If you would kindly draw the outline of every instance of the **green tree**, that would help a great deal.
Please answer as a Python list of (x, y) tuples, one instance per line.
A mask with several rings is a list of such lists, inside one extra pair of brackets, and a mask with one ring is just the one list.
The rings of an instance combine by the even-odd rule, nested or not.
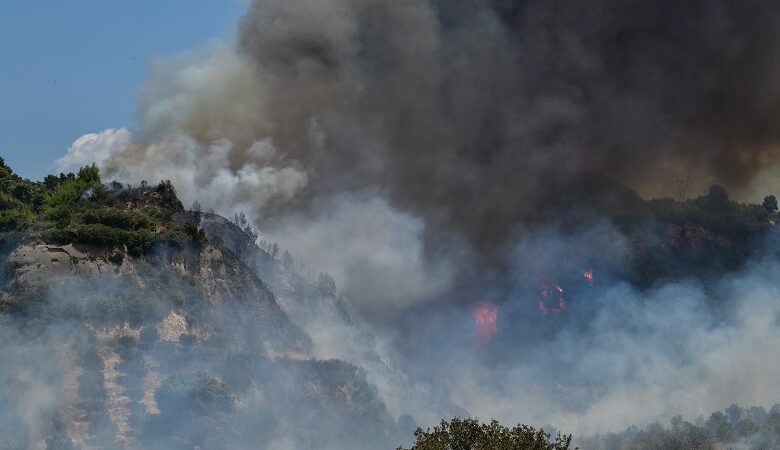
[(709, 192), (705, 204), (707, 210), (711, 213), (722, 213), (728, 210), (729, 206), (729, 196), (725, 188), (719, 185), (713, 185), (709, 188)]
[(228, 413), (233, 411), (236, 399), (229, 385), (218, 379), (210, 376), (205, 372), (180, 371), (168, 376), (157, 390), (155, 396), (162, 414), (193, 414), (197, 416), (205, 416), (217, 413)]
[(759, 427), (751, 418), (746, 418), (737, 423), (735, 429), (738, 435), (743, 437), (747, 437), (759, 431)]
[(81, 167), (77, 175), (78, 179), (86, 184), (92, 184), (101, 182), (100, 172), (97, 166), (93, 163), (92, 165), (88, 166)]
[(409, 449), (397, 448), (401, 450), (569, 450), (572, 440), (571, 435), (564, 435), (558, 434), (555, 439), (551, 441), (551, 436), (542, 429), (537, 430), (532, 427), (524, 425), (518, 425), (512, 428), (504, 427), (495, 420), (485, 425), (475, 418), (456, 418), (448, 422), (444, 421), (433, 429), (423, 430), (419, 427), (414, 434), (417, 442)]
[(762, 205), (769, 213), (774, 213), (778, 211), (778, 205), (776, 197), (773, 195), (769, 195), (764, 198)]

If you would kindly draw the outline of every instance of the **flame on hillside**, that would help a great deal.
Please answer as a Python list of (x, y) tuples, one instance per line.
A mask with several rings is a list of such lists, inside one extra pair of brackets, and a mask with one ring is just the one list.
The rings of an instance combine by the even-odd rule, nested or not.
[(498, 332), (497, 324), (498, 310), (498, 306), (487, 302), (482, 302), (475, 307), (472, 312), (474, 323), (479, 341), (483, 344), (489, 344)]

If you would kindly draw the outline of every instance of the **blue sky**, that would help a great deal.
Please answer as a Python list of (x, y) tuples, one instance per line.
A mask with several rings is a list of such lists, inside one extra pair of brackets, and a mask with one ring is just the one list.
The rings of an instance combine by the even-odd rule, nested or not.
[(53, 170), (53, 162), (64, 154), (69, 144), (85, 133), (120, 127), (135, 128), (135, 114), (137, 95), (146, 77), (149, 62), (155, 58), (202, 47), (211, 39), (233, 39), (235, 24), (247, 6), (235, 0), (0, 0), (0, 155), (22, 176), (38, 179)]

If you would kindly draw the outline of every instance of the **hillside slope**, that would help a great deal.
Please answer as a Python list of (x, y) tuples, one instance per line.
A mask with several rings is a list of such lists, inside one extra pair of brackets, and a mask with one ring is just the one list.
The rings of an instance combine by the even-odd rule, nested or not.
[[(185, 211), (169, 182), (135, 187), (101, 183), (97, 171), (90, 168), (38, 184), (16, 177), (3, 163), (0, 186), (3, 269), (0, 286), (0, 336), (5, 344), (0, 352), (0, 399), (12, 407), (0, 412), (1, 448), (166, 448), (361, 448), (366, 441), (394, 445), (395, 424), (361, 370), (343, 361), (313, 359), (311, 338), (289, 319), (266, 284), (242, 260), (227, 240), (228, 233), (206, 233), (199, 225), (204, 215)], [(211, 220), (235, 231), (227, 220), (212, 215)]]

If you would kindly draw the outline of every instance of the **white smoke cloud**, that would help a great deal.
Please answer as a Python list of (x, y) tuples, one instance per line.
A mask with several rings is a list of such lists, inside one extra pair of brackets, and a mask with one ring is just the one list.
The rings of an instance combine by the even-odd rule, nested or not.
[(373, 195), (350, 194), (324, 199), (318, 204), (312, 217), (293, 216), (276, 222), (266, 233), (267, 237), (296, 254), (305, 255), (306, 262), (313, 268), (329, 272), (352, 305), (361, 313), (374, 316), (381, 314), (400, 312), (411, 306), (435, 298), (449, 286), (452, 269), (443, 261), (429, 262), (424, 253), (423, 234), (425, 226), (420, 219), (394, 208), (383, 199)]
[[(216, 43), (202, 53), (188, 53), (156, 62), (140, 98), (139, 119), (144, 134), (137, 140), (125, 129), (87, 135), (74, 142), (57, 167), (74, 167), (96, 161), (108, 177), (131, 182), (171, 179), (186, 205), (195, 200), (226, 215), (245, 209), (265, 236), (302, 256), (313, 269), (330, 272), (359, 314), (376, 319), (398, 314), (445, 293), (456, 276), (447, 261), (427, 259), (424, 237), (427, 222), (397, 206), (402, 203), (429, 219), (452, 213), (477, 237), (496, 238), (515, 226), (544, 180), (565, 165), (612, 165), (638, 175), (661, 160), (682, 168), (677, 158), (657, 149), (679, 150), (665, 141), (676, 123), (660, 125), (635, 111), (696, 111), (699, 95), (679, 96), (678, 92), (701, 92), (701, 75), (695, 70), (679, 84), (651, 82), (652, 86), (673, 86), (672, 92), (649, 92), (644, 51), (613, 55), (605, 48), (605, 61), (565, 54), (556, 42), (578, 42), (589, 36), (597, 42), (614, 43), (622, 9), (604, 26), (594, 17), (584, 21), (603, 31), (595, 33), (560, 28), (576, 21), (560, 20), (540, 2), (519, 27), (529, 45), (515, 49), (497, 17), (475, 6), (452, 24), (448, 35), (431, 2), (303, 1), (258, 0), (244, 23), (242, 48)], [(679, 413), (693, 416), (735, 402), (744, 404), (773, 402), (772, 380), (780, 377), (780, 366), (769, 356), (780, 342), (774, 287), (748, 274), (743, 276), (734, 292), (736, 319), (719, 322), (707, 311), (707, 294), (698, 286), (684, 283), (644, 294), (619, 283), (606, 289), (591, 317), (574, 317), (566, 324), (581, 327), (536, 335), (539, 327), (510, 331), (518, 344), (533, 342), (538, 349), (520, 362), (497, 349), (463, 350), (463, 340), (453, 337), (451, 317), (452, 305), (436, 304), (445, 312), (427, 311), (429, 334), (441, 340), (439, 348), (413, 348), (420, 360), (446, 353), (450, 359), (399, 364), (405, 370), (440, 380), (464, 409), (483, 418), (553, 424), (567, 431), (609, 431)], [(614, 82), (613, 76), (637, 73), (638, 92), (614, 93), (603, 86), (633, 85)], [(570, 80), (601, 72), (604, 79), (591, 90)], [(702, 36), (705, 42), (726, 40), (729, 33), (715, 32)], [(297, 205), (279, 216), (267, 216), (279, 204)], [(602, 251), (574, 241), (571, 252)], [(546, 73), (550, 60), (558, 61), (561, 73)], [(656, 99), (679, 99), (680, 105), (655, 105)], [(688, 56), (670, 58), (669, 68), (677, 68)], [(502, 312), (517, 306), (513, 297), (502, 304)], [(570, 142), (599, 143), (593, 148), (574, 146)], [(481, 351), (495, 359), (484, 362)], [(721, 63), (718, 51), (710, 57)]]
[[(78, 139), (69, 147), (68, 154), (56, 163), (60, 170), (72, 170), (94, 162), (104, 170), (105, 178), (130, 183), (137, 183), (143, 180), (154, 182), (166, 179), (172, 180), (183, 201), (191, 203), (197, 200), (205, 207), (212, 208), (228, 215), (243, 209), (252, 211), (274, 201), (289, 201), (307, 186), (307, 174), (290, 165), (286, 165), (269, 139), (253, 143), (245, 152), (250, 158), (237, 168), (231, 167), (231, 156), (237, 150), (232, 141), (221, 139), (204, 146), (191, 137), (180, 135), (145, 145), (135, 140), (133, 134), (125, 128), (84, 135)], [(131, 164), (107, 165), (107, 161), (112, 158), (120, 158), (130, 146), (144, 153), (145, 164), (141, 166)]]
[(127, 150), (133, 144), (133, 135), (128, 129), (124, 128), (118, 129), (108, 129), (98, 133), (91, 133), (83, 135), (74, 141), (68, 148), (66, 155), (56, 161), (55, 165), (58, 171), (73, 171), (84, 165), (95, 163), (101, 166), (113, 155)]
[[(475, 352), (455, 352), (451, 362), (444, 365), (452, 398), (467, 411), (482, 418), (494, 417), (509, 424), (519, 422), (553, 426), (579, 436), (620, 431), (632, 425), (643, 426), (657, 420), (665, 421), (677, 414), (693, 419), (731, 404), (770, 406), (777, 401), (776, 381), (780, 375), (780, 362), (772, 356), (780, 342), (780, 292), (771, 280), (779, 265), (771, 260), (756, 264), (708, 289), (694, 281), (673, 282), (643, 293), (623, 282), (610, 283), (606, 288), (571, 305), (565, 319), (543, 315), (533, 309), (534, 299), (519, 297), (502, 306), (505, 311), (528, 305), (528, 313), (550, 324), (546, 327), (562, 327), (545, 339), (544, 328), (524, 329), (522, 325), (506, 323), (501, 331), (510, 342), (531, 343), (530, 349), (482, 348)], [(728, 298), (728, 302), (714, 307), (713, 292)], [(460, 370), (451, 370), (455, 363)]]
[(256, 136), (268, 135), (268, 117), (274, 113), (269, 111), (265, 85), (250, 62), (237, 53), (228, 43), (216, 41), (203, 51), (183, 53), (154, 61), (150, 71), (150, 76), (141, 92), (138, 110), (139, 122), (147, 137), (161, 139), (183, 134), (190, 136), (202, 143), (228, 138), (237, 143), (239, 147), (251, 145)]

